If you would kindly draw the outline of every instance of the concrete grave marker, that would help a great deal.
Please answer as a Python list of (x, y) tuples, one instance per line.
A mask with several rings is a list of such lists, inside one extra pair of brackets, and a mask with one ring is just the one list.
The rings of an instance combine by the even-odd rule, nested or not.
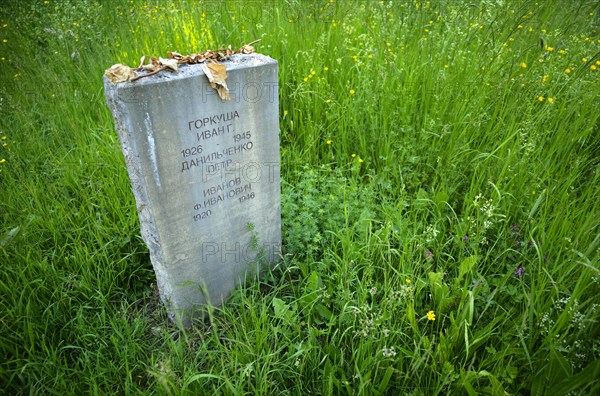
[(211, 86), (201, 64), (181, 65), (178, 71), (166, 71), (132, 82), (112, 83), (104, 78), (106, 101), (113, 114), (136, 201), (142, 236), (149, 249), (161, 296), (171, 318), (189, 325), (191, 319), (206, 303), (221, 304), (249, 271), (254, 273), (258, 262), (275, 263), (280, 253), (281, 237), (277, 61), (259, 54), (235, 55), (225, 62), (230, 100), (224, 102)]

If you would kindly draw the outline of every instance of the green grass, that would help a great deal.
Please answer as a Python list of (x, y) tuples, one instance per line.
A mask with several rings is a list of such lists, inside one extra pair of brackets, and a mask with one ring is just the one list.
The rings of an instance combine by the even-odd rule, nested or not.
[[(597, 296), (600, 292), (600, 172), (600, 8), (596, 1), (438, 1), (422, 2), (328, 1), (249, 2), (111, 0), (4, 2), (0, 10), (0, 389), (6, 394), (238, 394), (586, 395), (600, 393), (600, 328)], [(135, 204), (111, 115), (104, 102), (101, 74), (115, 62), (136, 66), (142, 54), (165, 55), (169, 50), (187, 54), (231, 44), (235, 48), (260, 38), (257, 51), (279, 60), (284, 260), (259, 281), (253, 280), (234, 292), (227, 305), (212, 309), (208, 319), (185, 331), (171, 324), (159, 302), (148, 252), (141, 239)]]

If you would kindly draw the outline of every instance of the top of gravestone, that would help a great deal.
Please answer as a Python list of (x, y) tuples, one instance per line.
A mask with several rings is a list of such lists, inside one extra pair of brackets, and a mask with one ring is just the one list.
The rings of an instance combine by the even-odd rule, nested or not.
[[(114, 84), (120, 87), (127, 87), (138, 86), (183, 79), (195, 76), (199, 74), (205, 74), (202, 70), (202, 66), (209, 62), (189, 64), (180, 64), (177, 71), (170, 70), (166, 70), (148, 77), (141, 78), (135, 81), (121, 82)], [(257, 53), (249, 54), (232, 54), (229, 59), (218, 62), (226, 66), (227, 71), (252, 67), (269, 64), (277, 64), (277, 61), (265, 55)], [(111, 85), (106, 76), (104, 76), (105, 81)], [(143, 71), (140, 74), (141, 76), (147, 72)]]

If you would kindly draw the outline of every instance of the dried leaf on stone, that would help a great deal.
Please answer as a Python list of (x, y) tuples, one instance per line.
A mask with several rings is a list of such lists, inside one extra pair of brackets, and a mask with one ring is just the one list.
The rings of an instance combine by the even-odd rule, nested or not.
[(177, 65), (177, 60), (175, 59), (171, 59), (159, 58), (159, 63), (164, 66), (165, 66), (170, 69), (176, 71), (178, 70)]
[(229, 91), (225, 80), (227, 79), (226, 66), (220, 63), (210, 63), (202, 65), (202, 69), (206, 75), (209, 81), (212, 88), (217, 90), (219, 95), (222, 100), (230, 100)]
[[(134, 69), (125, 70), (110, 72), (106, 71), (108, 77), (111, 81), (118, 82), (128, 81), (132, 82), (145, 77), (148, 77), (168, 69), (178, 71), (178, 64), (201, 64), (205, 62), (210, 62), (208, 66), (204, 66), (203, 69), (208, 77), (212, 87), (217, 90), (222, 100), (229, 100), (228, 88), (225, 82), (226, 77), (226, 67), (218, 63), (228, 59), (235, 54), (250, 54), (256, 52), (252, 45), (260, 41), (260, 39), (242, 46), (239, 50), (233, 50), (230, 45), (226, 48), (223, 47), (216, 50), (209, 50), (199, 53), (188, 55), (183, 55), (173, 51), (168, 52), (168, 58), (162, 58), (150, 57), (149, 61), (146, 65), (147, 57), (143, 56), (140, 61), (140, 65)], [(143, 74), (135, 74), (143, 70), (149, 71)]]
[(146, 56), (142, 56), (141, 63), (137, 70), (148, 70), (153, 71), (157, 69), (160, 66), (157, 58), (153, 57), (150, 58), (150, 62), (147, 64), (145, 64)]
[(106, 70), (104, 74), (113, 84), (121, 82), (125, 82), (128, 81), (135, 76), (135, 74), (130, 67), (122, 64), (115, 64), (110, 68)]
[(255, 52), (255, 50), (252, 46), (248, 44), (249, 45), (245, 45), (240, 48), (239, 52), (243, 54), (250, 54)]
[(137, 69), (139, 69), (143, 68), (143, 67), (145, 63), (146, 55), (143, 55), (140, 60), (140, 64)]

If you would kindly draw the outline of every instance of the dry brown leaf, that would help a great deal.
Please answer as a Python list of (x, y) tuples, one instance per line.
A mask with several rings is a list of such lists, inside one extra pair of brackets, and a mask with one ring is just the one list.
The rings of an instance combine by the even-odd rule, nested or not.
[(110, 68), (106, 70), (104, 74), (113, 84), (121, 82), (125, 82), (128, 81), (135, 76), (135, 74), (130, 67), (122, 64), (115, 64)]
[[(112, 83), (129, 81), (133, 82), (141, 78), (148, 77), (168, 69), (178, 71), (178, 64), (200, 64), (205, 62), (209, 62), (202, 67), (210, 82), (212, 87), (217, 90), (222, 100), (229, 100), (229, 91), (225, 79), (227, 78), (226, 67), (219, 62), (229, 59), (233, 54), (250, 54), (256, 52), (252, 45), (260, 41), (260, 39), (242, 46), (239, 50), (233, 50), (230, 45), (226, 48), (223, 47), (217, 50), (209, 50), (199, 53), (188, 55), (183, 55), (173, 51), (168, 52), (168, 58), (158, 58), (151, 56), (148, 64), (146, 64), (147, 57), (143, 56), (140, 61), (140, 65), (136, 68), (132, 69), (124, 65), (115, 65), (104, 73)], [(143, 74), (135, 74), (143, 70), (149, 71)]]
[(150, 57), (150, 62), (147, 64), (145, 64), (146, 58), (146, 56), (143, 56), (140, 61), (140, 65), (136, 70), (136, 71), (143, 70), (147, 70), (152, 71), (156, 70), (159, 65), (157, 58), (153, 57)]
[(250, 54), (255, 52), (255, 48), (250, 45), (245, 45), (240, 48), (239, 52), (243, 54)]
[(137, 69), (141, 69), (144, 65), (145, 63), (146, 55), (143, 55), (140, 60), (140, 64)]
[(223, 100), (230, 100), (229, 91), (226, 82), (227, 77), (226, 66), (220, 63), (208, 63), (202, 65), (202, 69), (206, 75), (209, 81), (212, 88), (217, 90), (219, 97)]
[(176, 71), (178, 70), (177, 63), (178, 63), (176, 59), (171, 59), (159, 58), (159, 60), (158, 60), (161, 65), (165, 66), (170, 69)]

